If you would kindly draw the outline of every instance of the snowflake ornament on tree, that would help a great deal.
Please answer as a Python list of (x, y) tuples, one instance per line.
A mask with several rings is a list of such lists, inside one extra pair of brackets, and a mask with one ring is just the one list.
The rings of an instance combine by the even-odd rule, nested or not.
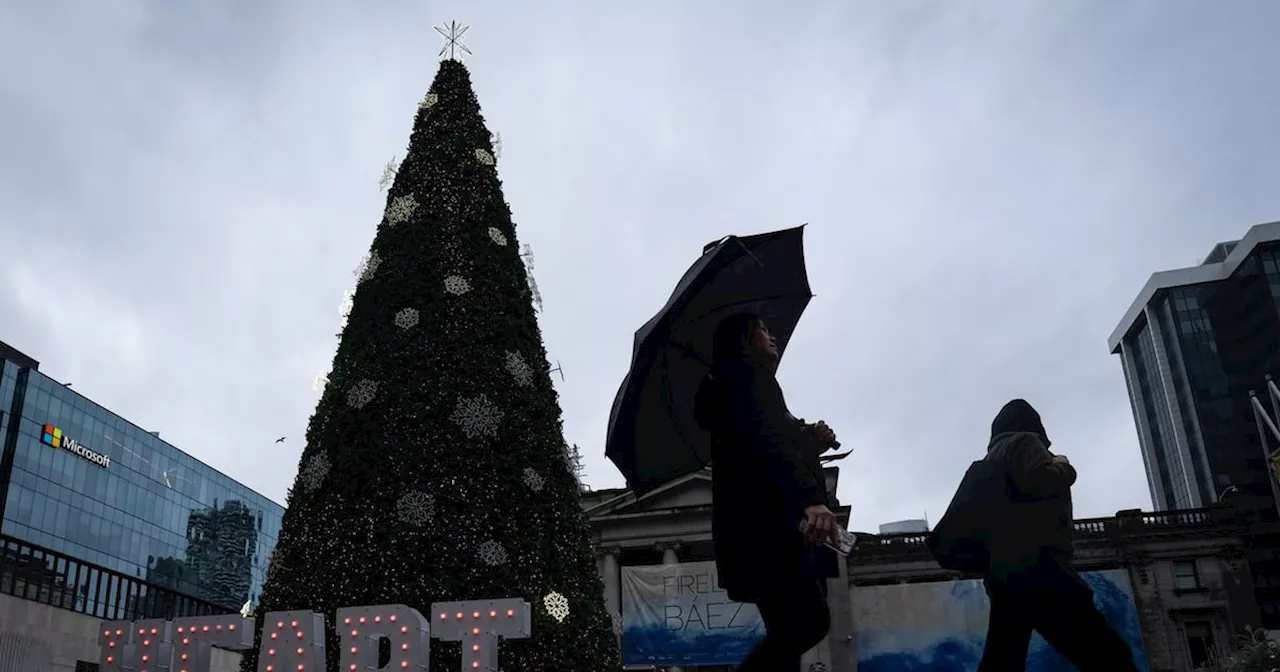
[(496, 227), (488, 227), (488, 236), (494, 243), (500, 246), (507, 246), (508, 241), (505, 235)]
[(326, 454), (322, 452), (314, 455), (307, 461), (298, 477), (298, 484), (304, 492), (308, 493), (313, 491), (321, 485), (330, 471), (330, 463)]
[(412, 194), (393, 199), (386, 209), (385, 215), (388, 226), (393, 226), (399, 223), (407, 221), (418, 206), (416, 200)]
[(428, 92), (419, 104), (419, 109), (429, 109), (438, 103), (439, 98), (437, 94)]
[(457, 406), (449, 418), (462, 429), (467, 438), (473, 439), (483, 436), (496, 437), (498, 426), (505, 413), (482, 394), (469, 399), (460, 397)]
[(398, 171), (398, 168), (395, 155), (385, 166), (379, 181), (379, 191), (385, 190), (392, 182)]
[(492, 166), (496, 163), (493, 154), (482, 148), (476, 148), (475, 153), (477, 161), (486, 166)]
[(343, 300), (339, 307), (340, 321), (340, 325), (343, 329), (347, 325), (349, 317), (354, 305), (354, 290), (345, 290)]
[(557, 592), (553, 591), (545, 596), (543, 602), (548, 613), (561, 624), (568, 616), (570, 612), (568, 600), (565, 596)]
[(347, 401), (349, 406), (358, 410), (362, 409), (374, 399), (379, 385), (377, 382), (367, 379), (358, 382), (350, 388), (347, 393)]
[(456, 295), (462, 295), (470, 291), (471, 287), (469, 282), (463, 277), (456, 275), (452, 275), (445, 278), (444, 283), (446, 292)]
[(321, 391), (327, 384), (329, 382), (327, 373), (320, 373), (314, 378), (312, 387), (313, 391)]
[(522, 387), (526, 387), (531, 385), (533, 381), (533, 370), (527, 363), (521, 354), (517, 352), (507, 352), (505, 367), (507, 371), (515, 380), (518, 385)]
[(396, 313), (394, 320), (395, 325), (403, 329), (408, 329), (412, 328), (418, 324), (420, 319), (419, 311), (413, 308), (409, 307), (403, 309)]
[(508, 557), (506, 549), (497, 541), (491, 540), (483, 543), (477, 551), (477, 556), (488, 565), (493, 566), (497, 566), (503, 564), (507, 561)]
[(370, 279), (377, 270), (382, 262), (382, 258), (374, 251), (370, 251), (362, 260), (356, 271), (357, 278), (357, 285)]
[(522, 479), (526, 486), (535, 492), (539, 492), (543, 489), (545, 482), (543, 478), (537, 471), (532, 468), (524, 468)]
[(405, 523), (420, 528), (430, 522), (434, 515), (435, 505), (434, 498), (429, 494), (415, 490), (407, 493), (398, 500), (396, 506), (398, 518)]

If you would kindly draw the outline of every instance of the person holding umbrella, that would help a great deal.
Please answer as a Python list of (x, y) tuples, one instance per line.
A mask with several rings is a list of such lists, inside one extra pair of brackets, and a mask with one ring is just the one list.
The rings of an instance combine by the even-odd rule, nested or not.
[(834, 541), (839, 529), (818, 456), (837, 443), (834, 432), (822, 422), (809, 426), (789, 413), (775, 373), (779, 357), (779, 346), (763, 321), (753, 314), (743, 313), (722, 318), (712, 338), (712, 366), (696, 393), (694, 415), (698, 424), (712, 435), (711, 452), (713, 501), (712, 526), (719, 583), (731, 600), (757, 605), (767, 634), (738, 668), (742, 672), (799, 672), (802, 655), (825, 638), (831, 624), (826, 598), (826, 579), (838, 576), (837, 555), (823, 545)]

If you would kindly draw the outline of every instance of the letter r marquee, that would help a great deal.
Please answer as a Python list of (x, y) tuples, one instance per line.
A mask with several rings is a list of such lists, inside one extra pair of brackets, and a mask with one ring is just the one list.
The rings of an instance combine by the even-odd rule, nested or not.
[(462, 672), (498, 672), (498, 638), (511, 639), (529, 638), (531, 630), (531, 609), (528, 603), (518, 597), (498, 600), (433, 603), (431, 635), (442, 641), (459, 641), (462, 647)]

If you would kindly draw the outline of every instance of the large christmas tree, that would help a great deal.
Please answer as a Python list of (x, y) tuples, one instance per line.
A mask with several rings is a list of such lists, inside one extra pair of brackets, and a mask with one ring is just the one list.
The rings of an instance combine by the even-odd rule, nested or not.
[[(338, 607), (402, 602), (429, 616), (431, 603), (440, 601), (521, 597), (533, 606), (532, 638), (503, 643), (499, 659), (504, 672), (600, 672), (621, 667), (612, 622), (605, 609), (577, 483), (566, 453), (559, 409), (510, 212), (496, 174), (494, 150), (465, 66), (453, 59), (443, 61), (428, 94), (420, 103), (407, 153), (389, 189), (385, 213), (364, 264), (329, 378), (313, 417), (258, 612), (306, 608), (326, 615), (330, 671), (336, 670), (338, 645), (331, 618)], [(459, 643), (435, 642), (431, 654), (433, 670), (457, 670), (460, 664)], [(256, 671), (256, 654), (248, 654), (241, 669)]]

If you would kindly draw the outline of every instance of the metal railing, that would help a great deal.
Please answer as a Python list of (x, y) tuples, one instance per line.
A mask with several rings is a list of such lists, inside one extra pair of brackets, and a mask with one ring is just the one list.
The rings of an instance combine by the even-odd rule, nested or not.
[[(1073, 524), (1077, 543), (1126, 537), (1186, 533), (1192, 531), (1226, 528), (1220, 516), (1216, 516), (1209, 509), (1190, 509), (1159, 512), (1123, 512), (1114, 517), (1075, 520)], [(851, 559), (889, 556), (909, 557), (917, 554), (930, 555), (926, 545), (927, 534), (915, 533), (906, 534), (858, 535), (858, 545), (851, 555)]]
[(156, 618), (172, 619), (179, 617), (229, 613), (227, 608), (174, 591), (147, 581), (89, 563), (4, 535), (0, 535), (0, 593), (38, 602), (105, 620), (138, 620)]

